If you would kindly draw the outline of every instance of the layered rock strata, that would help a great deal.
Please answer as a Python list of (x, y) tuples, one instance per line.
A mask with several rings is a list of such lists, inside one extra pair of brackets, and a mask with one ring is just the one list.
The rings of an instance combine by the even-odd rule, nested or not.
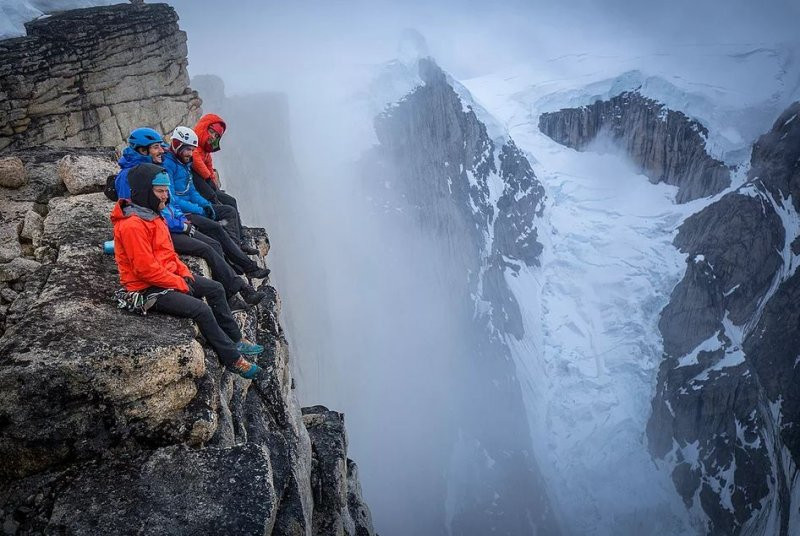
[(194, 124), (198, 117), (200, 101), (195, 92), (188, 87), (186, 34), (178, 28), (176, 11), (165, 4), (119, 5), (67, 11), (25, 24), (28, 36), (0, 41), (0, 149), (30, 147), (44, 144), (68, 146), (119, 146), (133, 128), (144, 125), (169, 133), (178, 124)]

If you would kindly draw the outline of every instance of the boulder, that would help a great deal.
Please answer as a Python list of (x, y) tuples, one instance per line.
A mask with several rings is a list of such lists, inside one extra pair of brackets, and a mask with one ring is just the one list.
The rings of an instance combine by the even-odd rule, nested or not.
[[(9, 491), (5, 504), (7, 529), (24, 533), (54, 533), (78, 535), (111, 534), (162, 534), (183, 535), (206, 534), (271, 534), (277, 507), (269, 457), (263, 448), (252, 443), (223, 449), (211, 448), (196, 450), (181, 446), (166, 447), (132, 457), (89, 463), (66, 472), (43, 475), (21, 481)], [(30, 485), (41, 490), (37, 495), (26, 496)]]
[(19, 239), (19, 223), (14, 221), (9, 222), (0, 222), (0, 263), (7, 263), (22, 255), (22, 248)]
[(347, 440), (344, 428), (344, 415), (327, 409), (323, 406), (315, 406), (303, 409), (303, 420), (311, 439), (313, 456), (312, 475), (312, 490), (315, 502), (314, 515), (314, 534), (336, 536), (355, 534), (355, 526), (348, 507), (347, 453)]
[(0, 186), (7, 188), (11, 188), (15, 189), (24, 185), (27, 179), (25, 168), (21, 159), (15, 156), (0, 158)]
[(10, 262), (4, 265), (0, 265), (0, 281), (7, 282), (19, 280), (38, 269), (41, 265), (39, 262), (29, 259), (21, 257), (17, 257)]
[(102, 191), (106, 183), (107, 176), (118, 174), (119, 168), (116, 162), (97, 157), (78, 155), (65, 155), (58, 164), (58, 174), (69, 192), (74, 195)]
[(53, 198), (48, 205), (48, 215), (43, 224), (42, 244), (56, 246), (63, 243), (69, 243), (76, 245), (94, 246), (100, 248), (105, 241), (113, 238), (113, 230), (110, 219), (110, 215), (113, 205), (102, 193), (97, 193), (61, 198)]
[(42, 237), (44, 224), (44, 218), (34, 210), (30, 210), (26, 213), (22, 228), (19, 237), (32, 241), (33, 245), (37, 246)]
[(8, 303), (13, 303), (16, 299), (18, 297), (19, 293), (10, 288), (3, 288), (0, 292), (0, 298), (2, 298), (3, 302)]
[[(197, 341), (190, 321), (169, 317), (123, 314), (115, 308), (111, 294), (118, 284), (114, 260), (97, 248), (62, 245), (58, 259), (38, 297), (0, 340), (0, 354), (4, 356), (0, 368), (0, 420), (7, 424), (0, 439), (0, 476), (23, 476), (57, 464), (99, 455), (115, 445), (127, 443), (169, 444), (190, 441), (195, 425), (205, 428), (207, 416), (199, 410), (195, 417), (183, 414), (198, 391), (194, 380), (205, 373), (205, 355)], [(208, 430), (196, 443), (209, 438), (213, 430)]]

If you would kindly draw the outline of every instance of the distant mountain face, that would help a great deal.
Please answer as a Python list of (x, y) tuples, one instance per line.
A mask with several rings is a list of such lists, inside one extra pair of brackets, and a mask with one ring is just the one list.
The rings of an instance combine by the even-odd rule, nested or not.
[[(429, 60), (411, 66), (393, 61), (370, 89), (381, 111), (374, 120), (375, 146), (362, 157), (362, 172), (375, 217), (418, 233), (438, 245), (429, 262), (438, 266), (451, 296), (449, 314), (467, 333), (447, 371), (457, 387), (436, 413), (444, 439), (429, 448), (431, 470), (418, 484), (426, 489), (414, 504), (429, 527), (453, 534), (554, 534), (791, 534), (799, 527), (795, 512), (798, 399), (794, 371), (797, 354), (796, 269), (800, 247), (797, 202), (798, 121), (794, 104), (750, 150), (749, 131), (792, 92), (793, 68), (775, 76), (787, 93), (741, 104), (730, 90), (688, 93), (689, 83), (629, 70), (612, 81), (543, 82), (529, 87), (511, 77), (457, 83)], [(759, 51), (746, 55), (726, 55), (722, 60), (759, 73), (753, 58), (775, 58)], [(401, 242), (385, 248), (416, 251)], [(720, 94), (719, 108), (711, 108), (713, 92)]]
[[(538, 114), (538, 129), (558, 143), (584, 152), (619, 152), (653, 183), (675, 186), (673, 212), (676, 226), (649, 230), (666, 242), (674, 231), (676, 254), (687, 256), (685, 276), (676, 285), (655, 266), (653, 276), (669, 297), (650, 334), (620, 333), (621, 340), (660, 339), (661, 366), (641, 371), (642, 387), (652, 400), (641, 399), (632, 414), (650, 415), (637, 424), (640, 435), (637, 458), (648, 451), (669, 477), (689, 516), (685, 522), (656, 482), (642, 484), (643, 504), (652, 509), (650, 523), (622, 504), (591, 529), (596, 534), (692, 533), (735, 534), (754, 529), (754, 534), (791, 533), (797, 522), (791, 517), (794, 470), (791, 454), (794, 403), (792, 397), (793, 346), (796, 318), (780, 315), (791, 304), (792, 243), (799, 254), (796, 213), (788, 199), (794, 185), (794, 107), (755, 145), (747, 176), (730, 159), (741, 150), (730, 146), (726, 164), (711, 149), (720, 150), (719, 132), (633, 88), (583, 106)], [(560, 383), (560, 373), (544, 380), (530, 378), (518, 351), (521, 342), (534, 362), (544, 357), (535, 353), (537, 337), (556, 340), (564, 335), (548, 334), (548, 319), (542, 316), (544, 335), (533, 334), (525, 312), (539, 307), (542, 315), (555, 314), (550, 305), (529, 303), (542, 297), (522, 292), (515, 280), (522, 271), (541, 272), (539, 282), (547, 281), (541, 255), (545, 247), (559, 248), (560, 237), (539, 240), (548, 213), (547, 190), (533, 171), (528, 156), (537, 145), (526, 140), (527, 155), (509, 136), (488, 135), (485, 119), (492, 112), (473, 110), (474, 100), (430, 62), (421, 61), (417, 70), (421, 83), (377, 118), (374, 126), (380, 143), (370, 156), (372, 167), (403, 195), (405, 218), (410, 214), (425, 231), (436, 235), (451, 254), (465, 298), (464, 308), (472, 308), (480, 375), (506, 393), (497, 414), (513, 412), (517, 432), (526, 428), (517, 418), (525, 413), (532, 422), (549, 412), (516, 395), (520, 383)], [(531, 483), (552, 497), (558, 474), (548, 470), (546, 478), (533, 471)], [(492, 423), (473, 421), (471, 430), (482, 444), (487, 431), (498, 437)], [(483, 522), (471, 507), (470, 526), (487, 530), (509, 525)], [(607, 368), (612, 378), (633, 362)], [(541, 502), (565, 513), (575, 507)], [(486, 399), (497, 399), (497, 390), (488, 388)], [(591, 260), (583, 258), (585, 270), (594, 270)], [(730, 191), (713, 204), (708, 198)], [(765, 340), (763, 333), (771, 333), (774, 346)], [(396, 71), (390, 87), (399, 86)], [(562, 224), (547, 232), (564, 232)], [(464, 527), (455, 516), (452, 527)]]
[(626, 153), (653, 183), (662, 182), (679, 187), (676, 199), (679, 203), (713, 195), (720, 192), (730, 185), (730, 170), (721, 162), (708, 155), (705, 149), (708, 130), (696, 120), (692, 120), (679, 111), (670, 110), (663, 105), (636, 92), (624, 92), (606, 101), (599, 101), (583, 107), (540, 114), (539, 119), (539, 129), (557, 142), (578, 150), (589, 150), (592, 145), (604, 142), (623, 147)]
[(402, 217), (439, 242), (458, 308), (453, 312), (472, 334), (452, 372), (466, 388), (456, 395), (453, 427), (457, 429), (444, 453), (455, 465), (443, 484), (447, 504), (447, 525), (451, 534), (559, 534), (533, 450), (519, 384), (504, 338), (523, 336), (520, 306), (504, 280), (504, 272), (537, 265), (542, 246), (537, 239), (537, 219), (543, 208), (544, 191), (527, 159), (510, 138), (492, 139), (472, 108), (464, 103), (440, 68), (429, 60), (421, 60), (417, 66), (421, 84), (375, 119), (375, 129), (379, 143), (365, 158), (365, 176), (378, 179), (371, 189), (377, 197), (385, 184), (393, 193), (385, 201), (404, 211)]
[(676, 288), (660, 322), (665, 352), (648, 432), (651, 452), (671, 466), (673, 479), (687, 506), (697, 513), (711, 534), (792, 534), (799, 529), (796, 462), (799, 456), (800, 393), (796, 368), (798, 352), (800, 309), (797, 305), (800, 277), (796, 273), (798, 262), (798, 200), (800, 145), (800, 123), (796, 123), (800, 103), (796, 103), (780, 116), (770, 132), (761, 137), (753, 148), (747, 183), (686, 220), (674, 244), (688, 255), (686, 275)]

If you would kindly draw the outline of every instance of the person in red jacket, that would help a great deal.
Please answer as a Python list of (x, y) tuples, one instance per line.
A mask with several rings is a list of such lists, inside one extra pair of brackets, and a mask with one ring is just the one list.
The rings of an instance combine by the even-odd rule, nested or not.
[[(121, 282), (126, 291), (139, 293), (146, 297), (155, 296), (153, 310), (176, 316), (192, 318), (198, 325), (201, 333), (226, 367), (244, 378), (251, 379), (257, 376), (261, 367), (246, 360), (241, 354), (259, 355), (264, 347), (244, 341), (239, 327), (230, 311), (223, 286), (216, 281), (192, 274), (175, 252), (169, 230), (161, 214), (169, 199), (169, 178), (163, 168), (146, 162), (131, 169), (127, 178), (131, 191), (130, 200), (120, 199), (112, 210), (111, 218), (114, 229), (114, 251)], [(201, 299), (206, 298), (208, 305)]]
[(213, 203), (219, 203), (231, 206), (238, 209), (237, 202), (235, 198), (221, 190), (219, 175), (213, 164), (212, 153), (220, 150), (221, 139), (226, 129), (226, 125), (223, 119), (215, 114), (204, 114), (193, 129), (198, 138), (198, 146), (195, 150), (192, 161), (192, 167), (194, 174), (194, 185), (201, 195)]

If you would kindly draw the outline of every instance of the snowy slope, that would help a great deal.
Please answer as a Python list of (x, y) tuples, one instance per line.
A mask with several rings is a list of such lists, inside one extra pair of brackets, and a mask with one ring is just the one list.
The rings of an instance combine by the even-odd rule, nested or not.
[(637, 56), (600, 56), (593, 54), (574, 54), (518, 66), (509, 72), (490, 77), (502, 92), (528, 107), (528, 111), (535, 114), (584, 105), (617, 95), (624, 91), (635, 90), (699, 121), (710, 129), (708, 148), (712, 156), (733, 165), (749, 156), (749, 148), (756, 137), (768, 130), (773, 119), (800, 95), (800, 66), (796, 44), (774, 47), (757, 44), (732, 44), (678, 47), (670, 50)]
[(635, 175), (618, 156), (576, 152), (561, 146), (535, 130), (535, 123), (523, 108), (508, 107), (506, 98), (490, 95), (490, 84), (482, 85), (474, 81), (466, 84), (484, 105), (509, 126), (510, 134), (521, 148), (537, 158), (535, 169), (548, 194), (540, 234), (545, 245), (541, 269), (533, 268), (506, 278), (524, 312), (526, 336), (522, 341), (508, 339), (527, 395), (533, 436), (549, 484), (554, 489), (563, 518), (572, 522), (576, 534), (611, 534), (620, 529), (624, 519), (641, 520), (644, 511), (670, 524), (654, 528), (653, 534), (686, 532), (688, 525), (680, 500), (667, 475), (657, 471), (642, 442), (661, 352), (657, 324), (659, 310), (667, 303), (669, 292), (683, 273), (683, 259), (671, 245), (673, 233), (688, 208), (671, 203), (675, 188), (663, 185), (652, 186), (644, 176)]
[[(730, 163), (741, 164), (749, 157), (749, 146), (760, 127), (753, 125), (752, 116), (764, 113), (763, 123), (775, 117), (764, 109), (779, 108), (797, 95), (797, 75), (790, 52), (706, 47), (707, 60), (689, 72), (680, 63), (688, 55), (698, 58), (699, 50), (680, 51), (667, 58), (600, 58), (587, 55), (567, 57), (463, 82), (478, 103), (499, 120), (530, 159), (549, 196), (539, 233), (544, 245), (541, 268), (523, 269), (517, 277), (507, 271), (506, 278), (523, 310), (526, 335), (522, 341), (508, 338), (525, 389), (534, 443), (563, 517), (577, 534), (689, 534), (695, 531), (668, 474), (656, 468), (645, 446), (645, 430), (662, 350), (657, 318), (685, 269), (685, 258), (670, 244), (682, 219), (706, 206), (711, 200), (700, 200), (684, 205), (674, 204), (674, 187), (651, 184), (618, 155), (573, 151), (548, 139), (536, 129), (539, 113), (587, 104), (633, 89), (694, 117), (709, 127), (709, 145)], [(740, 87), (743, 79), (752, 81), (752, 87)], [(741, 170), (733, 185), (741, 184)]]
[(24, 23), (54, 12), (72, 9), (121, 3), (113, 0), (1, 0), (0, 5), (0, 39), (16, 37), (25, 35)]

